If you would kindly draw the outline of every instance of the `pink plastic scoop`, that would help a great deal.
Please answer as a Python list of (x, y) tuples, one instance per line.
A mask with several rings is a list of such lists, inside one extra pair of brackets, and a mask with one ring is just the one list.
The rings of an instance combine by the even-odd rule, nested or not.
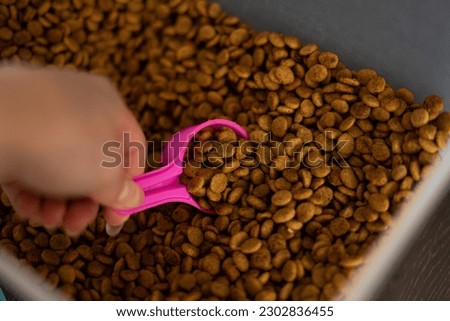
[(130, 215), (164, 204), (174, 202), (182, 202), (191, 205), (204, 212), (209, 213), (213, 213), (213, 211), (201, 208), (195, 199), (188, 193), (186, 185), (180, 183), (180, 176), (183, 171), (184, 160), (188, 147), (189, 143), (198, 132), (207, 127), (219, 128), (225, 126), (230, 128), (239, 136), (248, 139), (248, 133), (240, 126), (234, 122), (223, 119), (214, 119), (195, 126), (189, 127), (182, 130), (173, 135), (164, 148), (161, 161), (162, 161), (163, 167), (135, 177), (133, 179), (143, 190), (145, 194), (145, 201), (139, 206), (134, 208), (115, 210), (116, 213), (122, 215)]

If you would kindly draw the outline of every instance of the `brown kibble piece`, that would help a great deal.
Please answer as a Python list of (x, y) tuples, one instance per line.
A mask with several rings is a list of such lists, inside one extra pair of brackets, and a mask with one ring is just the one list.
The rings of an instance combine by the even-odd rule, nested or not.
[(302, 56), (307, 56), (317, 51), (318, 49), (318, 48), (317, 44), (312, 43), (304, 45), (302, 48), (300, 48), (299, 54)]
[(83, 244), (83, 245), (78, 246), (76, 250), (80, 257), (88, 261), (92, 261), (94, 258), (94, 252), (92, 248), (88, 246)]
[(292, 194), (290, 191), (284, 190), (283, 190), (276, 192), (271, 199), (273, 204), (277, 206), (283, 206), (288, 204), (292, 199)]
[(288, 127), (288, 123), (285, 117), (280, 116), (280, 117), (275, 118), (272, 123), (272, 130), (273, 134), (279, 137), (285, 137), (283, 136), (287, 133)]
[(323, 52), (319, 54), (318, 59), (320, 63), (321, 64), (327, 68), (330, 69), (336, 68), (339, 62), (339, 59), (337, 55), (331, 52)]
[(428, 140), (432, 140), (434, 139), (436, 135), (437, 129), (434, 125), (426, 125), (419, 128), (419, 132), (418, 132), (420, 137)]
[[(208, 198), (208, 199), (214, 202), (217, 202), (221, 200), (221, 198), (222, 198), (220, 193), (217, 193), (213, 191), (209, 188), (206, 190), (206, 194)], [(193, 194), (196, 196), (204, 196), (201, 194), (202, 195), (197, 195)]]
[(294, 199), (299, 201), (307, 199), (313, 194), (313, 191), (310, 189), (300, 188), (298, 189), (294, 189), (292, 193)]
[(314, 204), (313, 204), (309, 202), (306, 202), (299, 204), (296, 210), (298, 220), (303, 223), (307, 222), (312, 219), (315, 213), (315, 209)]
[(382, 92), (385, 88), (386, 82), (384, 78), (377, 76), (373, 77), (372, 77), (367, 84), (367, 89), (370, 93), (374, 94), (378, 94)]
[(263, 290), (258, 293), (255, 298), (255, 300), (260, 301), (274, 301), (277, 299), (277, 295), (275, 291), (274, 290), (266, 289), (268, 290)]
[(49, 243), (49, 239), (48, 235), (42, 232), (36, 235), (34, 239), (34, 243), (38, 246), (43, 248), (47, 247)]
[(184, 242), (181, 246), (181, 250), (187, 255), (191, 257), (196, 257), (199, 255), (199, 251), (198, 248), (191, 244), (185, 243)]
[(347, 188), (354, 189), (357, 187), (358, 183), (358, 182), (357, 178), (352, 169), (347, 167), (348, 168), (343, 168), (340, 172), (340, 178), (343, 183)]
[(384, 143), (382, 142), (376, 142), (373, 146), (373, 151), (372, 149), (373, 156), (376, 160), (380, 161), (384, 161), (388, 160), (391, 154), (389, 147)]
[(386, 111), (391, 112), (395, 112), (400, 109), (401, 105), (401, 103), (399, 99), (394, 98), (392, 99), (383, 99), (382, 104), (382, 105)]
[(391, 172), (392, 177), (395, 181), (399, 181), (406, 177), (407, 173), (407, 167), (404, 165), (398, 165), (392, 169), (392, 174)]
[(14, 37), (14, 34), (12, 30), (7, 27), (4, 26), (0, 28), (0, 40), (9, 41)]
[[(189, 33), (190, 30), (192, 26), (192, 19), (188, 16), (179, 16), (177, 20), (176, 21), (175, 28), (178, 34), (184, 34), (182, 35)], [(104, 1), (106, 0), (102, 0)]]
[(274, 69), (274, 74), (277, 83), (285, 85), (294, 83), (295, 78), (293, 71), (288, 67), (286, 66), (280, 66), (275, 68)]
[(205, 183), (205, 179), (204, 178), (200, 176), (196, 176), (191, 179), (188, 184), (187, 187), (189, 193), (196, 194), (200, 192), (200, 191), (203, 187)]
[(291, 282), (295, 280), (297, 276), (297, 265), (294, 261), (290, 260), (288, 260), (283, 266), (281, 273), (282, 278), (287, 282)]
[(115, 253), (116, 257), (119, 258), (123, 257), (128, 253), (133, 253), (133, 250), (130, 245), (126, 244), (128, 243), (121, 242), (116, 246)]
[(307, 71), (306, 76), (308, 78), (312, 81), (315, 82), (320, 82), (326, 79), (328, 72), (325, 66), (324, 66), (320, 64), (317, 64), (313, 66)]
[(16, 242), (22, 242), (27, 236), (27, 234), (25, 229), (22, 225), (18, 225), (14, 227), (13, 232), (13, 237)]
[(349, 257), (342, 259), (339, 263), (340, 266), (347, 268), (353, 268), (359, 266), (363, 263), (363, 258), (360, 256), (356, 256), (358, 257)]
[(240, 250), (245, 254), (249, 254), (253, 253), (257, 251), (261, 248), (262, 244), (261, 240), (259, 240), (255, 238), (250, 238), (242, 243), (240, 247)]
[(215, 206), (215, 210), (218, 215), (228, 215), (232, 214), (233, 210), (233, 206), (230, 204), (219, 204)]
[(135, 281), (139, 276), (139, 274), (137, 271), (129, 270), (124, 270), (120, 271), (120, 276), (124, 281), (129, 282)]
[(273, 216), (273, 221), (276, 223), (284, 223), (289, 221), (295, 217), (296, 212), (294, 208), (289, 207), (285, 207), (276, 211), (274, 215)]
[(369, 171), (366, 175), (367, 179), (373, 184), (376, 186), (381, 186), (385, 185), (388, 181), (388, 177), (385, 169), (380, 167)]
[(257, 197), (252, 195), (248, 195), (250, 196), (247, 196), (247, 203), (256, 209), (263, 211), (267, 208), (267, 204), (263, 201)]
[(87, 266), (87, 274), (90, 276), (94, 277), (98, 277), (102, 276), (105, 270), (105, 266), (101, 263), (95, 260), (96, 261), (89, 262)]
[(370, 69), (362, 69), (357, 72), (357, 78), (361, 84), (365, 85), (373, 78), (377, 76), (377, 74), (374, 70)]
[(233, 189), (228, 196), (228, 203), (231, 204), (236, 204), (241, 198), (244, 192), (244, 188), (240, 187), (237, 187)]
[(60, 259), (58, 255), (53, 251), (49, 250), (43, 250), (41, 253), (41, 258), (44, 263), (49, 265), (56, 266), (60, 264)]
[[(139, 258), (136, 254), (130, 252), (126, 254), (124, 258), (125, 258), (125, 262), (128, 268), (132, 270), (138, 270), (140, 269), (140, 265)], [(99, 257), (97, 257), (97, 261), (98, 261), (101, 263), (99, 259)], [(105, 262), (107, 262), (107, 260), (102, 260)]]
[(210, 186), (211, 190), (217, 193), (221, 193), (222, 192), (226, 189), (227, 185), (227, 176), (224, 174), (221, 173), (217, 174), (212, 177)]
[(388, 210), (389, 208), (389, 200), (386, 195), (376, 193), (370, 195), (368, 200), (369, 202), (370, 207), (374, 210), (378, 212), (384, 212)]
[(350, 228), (350, 224), (347, 219), (340, 217), (337, 218), (331, 221), (330, 226), (330, 230), (333, 235), (339, 237), (347, 233)]
[(271, 32), (270, 34), (269, 32), (268, 38), (269, 42), (274, 46), (280, 48), (284, 47), (285, 43), (284, 44), (284, 40), (281, 34), (275, 32)]
[(203, 240), (203, 234), (201, 230), (199, 228), (195, 227), (189, 227), (187, 231), (187, 236), (189, 241), (195, 246), (199, 246), (202, 244)]
[(348, 104), (345, 100), (340, 99), (336, 99), (331, 102), (331, 106), (336, 112), (341, 113), (347, 113), (349, 109), (349, 105)]
[(209, 25), (205, 25), (200, 28), (198, 32), (198, 37), (199, 41), (207, 41), (213, 38), (216, 34), (215, 28)]
[(180, 288), (187, 291), (191, 291), (196, 285), (196, 277), (190, 273), (183, 273), (185, 274), (181, 274), (178, 281), (178, 284)]
[(155, 281), (155, 279), (153, 273), (147, 270), (144, 269), (139, 272), (139, 275), (137, 280), (138, 284), (139, 284), (147, 288), (147, 289), (151, 288)]
[(379, 101), (375, 96), (368, 94), (366, 95), (365, 95), (361, 98), (362, 102), (366, 104), (366, 105), (370, 107), (375, 108), (380, 106), (380, 102)]
[(71, 241), (69, 237), (67, 235), (63, 234), (56, 234), (50, 238), (50, 247), (54, 250), (65, 250), (70, 247), (71, 243)]
[(195, 47), (191, 44), (186, 44), (182, 46), (176, 51), (176, 58), (178, 61), (182, 61), (191, 58), (195, 53)]
[(446, 134), (448, 134), (450, 131), (450, 112), (443, 112), (437, 117), (436, 122), (436, 123), (438, 130)]
[(202, 269), (212, 275), (217, 275), (220, 271), (220, 261), (216, 254), (209, 254), (202, 259), (201, 263)]
[(76, 271), (72, 266), (65, 264), (67, 265), (62, 265), (58, 270), (58, 274), (61, 281), (65, 283), (70, 283), (70, 284), (74, 283), (76, 276)]
[(422, 149), (426, 152), (431, 154), (435, 154), (436, 153), (439, 151), (439, 147), (434, 142), (423, 138), (419, 138), (419, 144)]
[(429, 95), (431, 96), (426, 97), (424, 101), (423, 106), (430, 114), (437, 114), (441, 112), (444, 108), (444, 102), (441, 97), (434, 95)]
[(68, 49), (74, 53), (76, 53), (80, 50), (80, 46), (78, 42), (73, 38), (68, 36), (63, 39), (64, 43), (67, 47)]
[(211, 285), (210, 289), (212, 294), (218, 297), (223, 299), (227, 298), (230, 292), (229, 287), (226, 286), (226, 284), (222, 284), (224, 283), (217, 281), (215, 281), (211, 283)]
[(339, 147), (338, 149), (340, 154), (345, 157), (346, 156), (351, 155), (351, 154), (355, 149), (355, 141), (351, 134), (346, 133), (342, 133), (344, 134), (340, 135), (337, 141), (337, 146)]
[(243, 252), (238, 251), (234, 251), (232, 256), (233, 258), (233, 260), (237, 268), (242, 272), (246, 272), (249, 268), (249, 262), (247, 256), (242, 253)]
[(396, 92), (396, 96), (402, 99), (408, 104), (412, 104), (414, 100), (414, 95), (409, 89), (405, 88), (398, 88)]
[(230, 36), (230, 43), (235, 46), (239, 46), (241, 44), (245, 41), (246, 41), (249, 36), (247, 29), (241, 28), (233, 31)]
[(30, 21), (27, 25), (27, 29), (30, 33), (31, 35), (35, 36), (39, 36), (43, 34), (43, 30), (44, 30), (42, 26), (39, 22), (34, 20), (35, 21)]
[(332, 189), (326, 186), (325, 186), (318, 188), (309, 199), (310, 202), (316, 205), (321, 206), (327, 206), (331, 201), (333, 197), (333, 193)]
[(237, 138), (237, 136), (235, 132), (229, 128), (225, 127), (227, 128), (225, 128), (219, 132), (218, 131), (217, 137), (220, 143), (227, 143), (236, 142)]
[(31, 36), (29, 32), (25, 30), (21, 30), (14, 34), (13, 41), (16, 45), (24, 45), (30, 42), (32, 37)]
[(410, 119), (412, 125), (417, 128), (421, 127), (427, 124), (429, 120), (429, 114), (426, 109), (422, 108), (417, 108), (419, 109), (415, 109), (411, 114)]

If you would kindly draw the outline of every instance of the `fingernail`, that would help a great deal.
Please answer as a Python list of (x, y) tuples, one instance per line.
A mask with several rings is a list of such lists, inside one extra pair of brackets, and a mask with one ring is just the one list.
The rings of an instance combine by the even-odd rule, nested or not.
[(141, 188), (134, 182), (130, 180), (126, 182), (124, 187), (118, 198), (119, 208), (132, 208), (137, 206), (141, 204), (143, 200), (143, 192)]
[(106, 232), (109, 236), (113, 237), (119, 234), (123, 226), (123, 224), (122, 224), (118, 226), (113, 226), (108, 223), (107, 223), (105, 228)]

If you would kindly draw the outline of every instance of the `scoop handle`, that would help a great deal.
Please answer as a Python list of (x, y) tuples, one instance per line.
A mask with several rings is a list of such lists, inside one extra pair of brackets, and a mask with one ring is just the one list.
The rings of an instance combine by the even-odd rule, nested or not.
[(127, 209), (116, 209), (115, 212), (120, 215), (130, 215), (164, 204), (174, 202), (180, 202), (188, 204), (207, 213), (211, 213), (211, 211), (201, 208), (189, 193), (186, 186), (179, 181), (179, 178), (183, 170), (176, 162), (172, 162), (167, 165), (159, 169), (134, 177), (133, 179), (143, 190), (145, 194), (144, 202), (138, 207)]
[[(167, 202), (163, 196), (169, 196), (174, 187), (180, 185), (179, 180), (179, 175), (182, 173), (183, 169), (172, 161), (171, 163), (161, 168), (136, 176), (133, 179), (141, 188), (144, 192), (145, 196), (144, 202), (140, 206), (127, 209), (116, 209), (115, 212), (121, 215), (129, 215), (137, 213), (144, 210)], [(177, 195), (180, 191), (176, 194), (174, 190), (172, 195)]]
[(167, 165), (155, 170), (136, 176), (132, 179), (145, 191), (149, 191), (158, 189), (158, 188), (170, 185), (173, 185), (179, 181), (179, 177), (183, 171), (182, 167), (174, 162), (172, 162)]
[(116, 213), (120, 215), (130, 215), (161, 205), (172, 202), (180, 202), (187, 203), (196, 207), (199, 208), (195, 201), (193, 203), (191, 197), (187, 191), (185, 186), (180, 185), (178, 186), (166, 186), (159, 188), (155, 190), (145, 191), (145, 199), (141, 206), (129, 209), (115, 210)]

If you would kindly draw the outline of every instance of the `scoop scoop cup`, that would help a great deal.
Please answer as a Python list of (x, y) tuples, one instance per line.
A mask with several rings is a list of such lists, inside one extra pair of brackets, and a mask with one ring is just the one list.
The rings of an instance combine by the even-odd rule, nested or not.
[(198, 132), (208, 127), (217, 128), (224, 127), (228, 127), (234, 131), (237, 135), (248, 140), (248, 133), (241, 126), (234, 122), (223, 119), (214, 119), (197, 125), (186, 128), (173, 135), (164, 148), (161, 160), (163, 167), (132, 178), (143, 190), (145, 194), (144, 202), (139, 207), (124, 209), (116, 209), (115, 212), (120, 215), (131, 215), (163, 204), (175, 202), (180, 202), (188, 204), (206, 213), (214, 213), (214, 211), (202, 208), (187, 190), (187, 186), (180, 182), (180, 177), (183, 171), (184, 160), (189, 147), (190, 142)]

